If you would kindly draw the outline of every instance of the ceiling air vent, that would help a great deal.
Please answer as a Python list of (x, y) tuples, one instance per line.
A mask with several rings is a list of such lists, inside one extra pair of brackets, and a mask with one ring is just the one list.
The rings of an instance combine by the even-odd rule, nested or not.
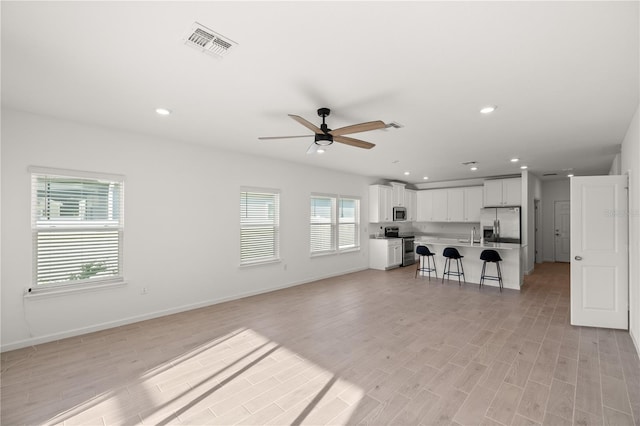
[(200, 24), (195, 22), (186, 33), (184, 39), (185, 44), (193, 47), (203, 52), (213, 55), (213, 56), (224, 57), (237, 43), (219, 34)]
[(544, 173), (543, 176), (557, 176), (557, 173)]

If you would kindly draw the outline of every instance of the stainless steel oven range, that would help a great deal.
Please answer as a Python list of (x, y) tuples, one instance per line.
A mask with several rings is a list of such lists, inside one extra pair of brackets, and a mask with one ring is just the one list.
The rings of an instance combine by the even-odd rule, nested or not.
[(386, 238), (402, 238), (403, 253), (403, 257), (401, 266), (406, 266), (410, 265), (415, 264), (415, 249), (414, 245), (415, 237), (414, 235), (407, 235), (399, 233), (399, 227), (395, 226), (389, 226), (384, 229)]

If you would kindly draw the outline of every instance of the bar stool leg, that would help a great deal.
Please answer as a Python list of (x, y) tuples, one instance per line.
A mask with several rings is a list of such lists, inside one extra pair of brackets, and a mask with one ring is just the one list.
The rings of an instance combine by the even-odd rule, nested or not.
[(460, 265), (462, 272), (462, 276), (463, 280), (465, 283), (466, 285), (466, 276), (465, 276), (463, 264), (462, 259), (458, 259), (460, 260)]
[(500, 261), (496, 262), (497, 270), (499, 281), (500, 292), (502, 292), (503, 286), (502, 276), (501, 272)]
[(433, 267), (436, 279), (437, 279), (437, 269), (436, 265), (435, 256), (433, 258)]
[(421, 262), (422, 260), (422, 256), (420, 256), (418, 260), (416, 269), (414, 279), (417, 278), (418, 272), (420, 269)]
[(442, 280), (442, 284), (444, 283), (444, 279), (446, 274), (447, 274), (447, 263), (449, 260), (449, 258), (445, 258), (445, 261), (443, 269)]
[(461, 286), (460, 275), (460, 259), (456, 259), (457, 274), (459, 283), (459, 286)]
[(429, 281), (431, 281), (431, 271), (433, 268), (433, 271), (436, 275), (436, 279), (438, 279), (438, 271), (436, 268), (436, 261), (437, 260), (433, 259), (433, 266), (431, 266), (431, 261), (433, 256), (429, 256), (427, 259), (427, 260), (429, 264)]
[(484, 260), (482, 269), (481, 273), (481, 277), (480, 280), (479, 288), (480, 290), (483, 284), (485, 274), (486, 266), (486, 260), (485, 262)]

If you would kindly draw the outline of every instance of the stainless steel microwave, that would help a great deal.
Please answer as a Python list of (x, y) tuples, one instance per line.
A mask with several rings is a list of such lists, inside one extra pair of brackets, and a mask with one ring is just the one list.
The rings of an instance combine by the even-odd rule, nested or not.
[(406, 221), (407, 219), (407, 212), (405, 207), (393, 207), (393, 221)]

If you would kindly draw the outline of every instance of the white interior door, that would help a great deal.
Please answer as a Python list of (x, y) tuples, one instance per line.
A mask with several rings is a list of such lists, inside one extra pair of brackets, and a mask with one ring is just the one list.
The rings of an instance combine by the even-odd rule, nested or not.
[(628, 209), (627, 180), (626, 176), (597, 176), (593, 177), (571, 177), (571, 324), (576, 325), (623, 329), (628, 329)]
[(556, 262), (569, 262), (571, 253), (570, 250), (570, 230), (571, 226), (570, 213), (570, 201), (555, 201), (554, 210), (555, 217), (554, 221), (555, 231), (554, 229), (555, 259)]

